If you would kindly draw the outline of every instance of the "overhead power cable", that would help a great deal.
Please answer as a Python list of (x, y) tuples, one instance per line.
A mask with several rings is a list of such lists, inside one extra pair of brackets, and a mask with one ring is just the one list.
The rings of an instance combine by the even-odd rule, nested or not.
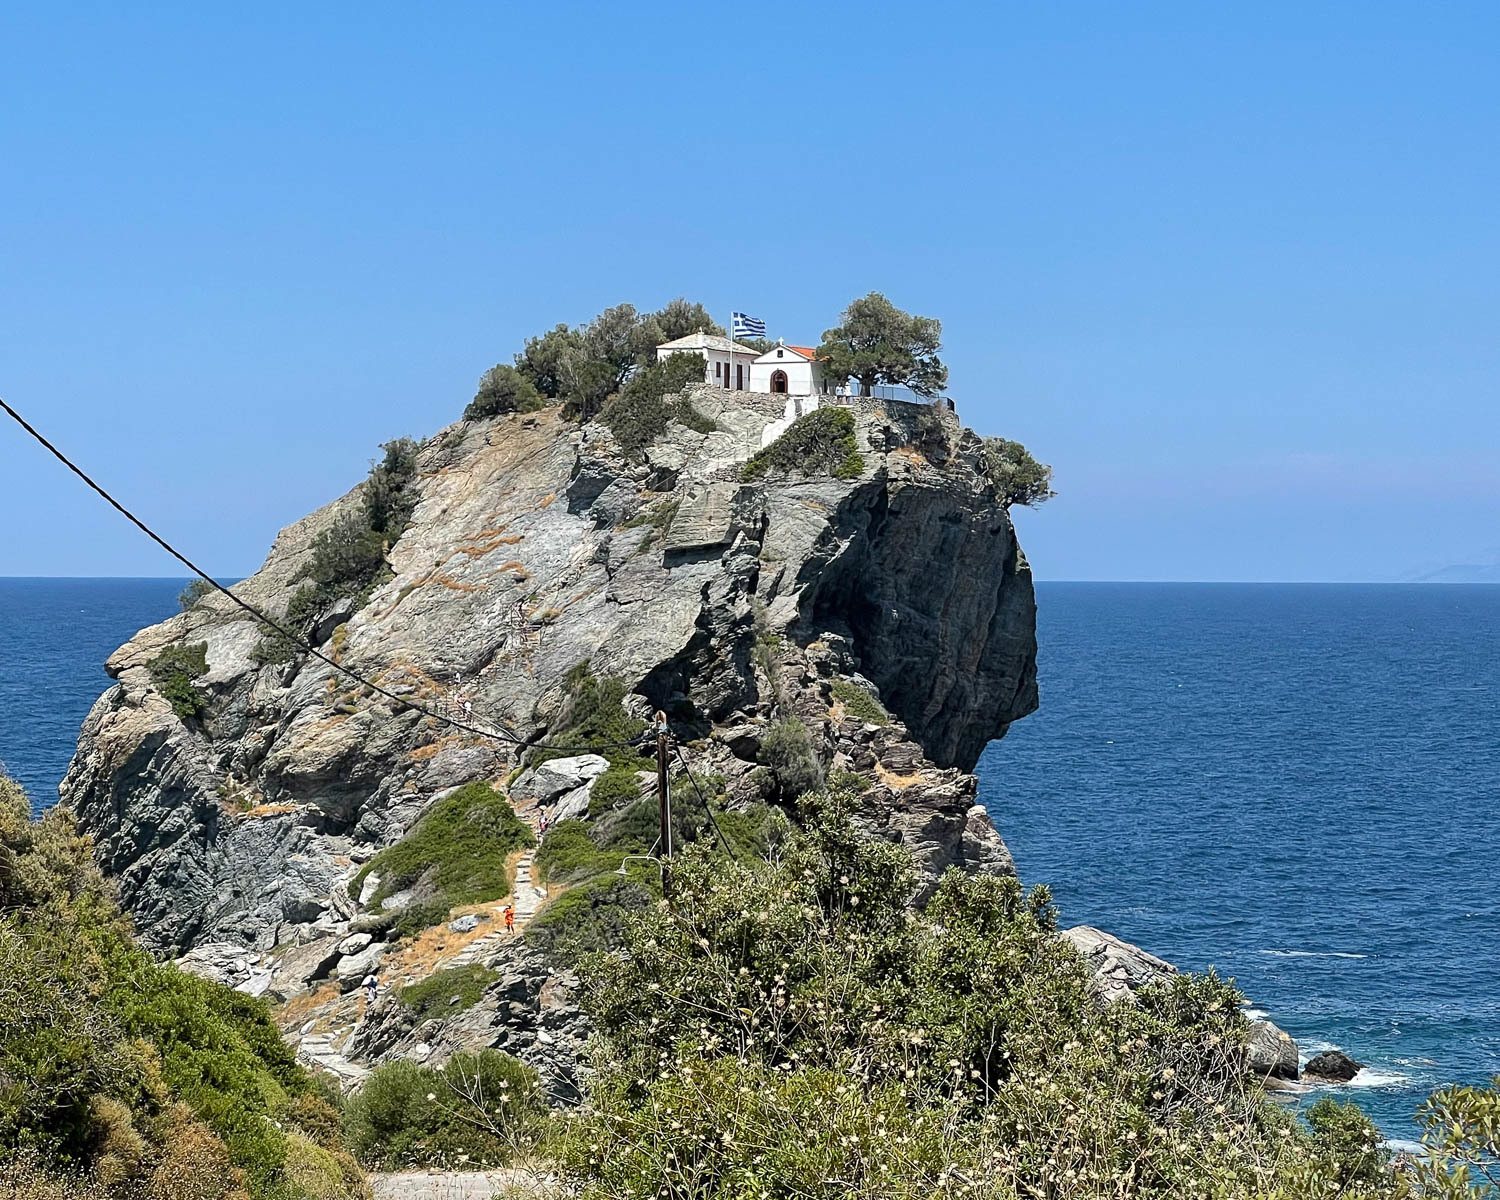
[(401, 696), (327, 656), (309, 642), (214, 579), (127, 508), (40, 432), (1, 396), (0, 407), (35, 440), (102, 499), (184, 567), (259, 621), (334, 670), (395, 703), (399, 709), (410, 709), (467, 733), (508, 743), (524, 749), (557, 750), (571, 753), (594, 752), (613, 749), (639, 748), (636, 742), (627, 742), (566, 746), (527, 740), (506, 729), (497, 720), (494, 730), (484, 729), (450, 717), (425, 705)]
[(679, 745), (674, 741), (672, 746), (687, 778), (702, 804), (717, 837), (726, 852), (731, 858), (735, 857), (734, 851), (718, 824), (711, 805), (699, 786)]

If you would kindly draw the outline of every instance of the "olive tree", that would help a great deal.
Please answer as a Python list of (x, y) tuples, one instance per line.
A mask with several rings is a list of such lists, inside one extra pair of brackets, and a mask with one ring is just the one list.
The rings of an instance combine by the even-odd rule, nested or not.
[(863, 395), (871, 395), (874, 386), (881, 383), (905, 386), (921, 396), (934, 397), (947, 385), (947, 368), (937, 356), (941, 345), (941, 322), (934, 318), (912, 315), (896, 308), (882, 293), (874, 292), (851, 303), (844, 311), (840, 325), (825, 331), (818, 356), (826, 360), (829, 375), (834, 379), (857, 378)]

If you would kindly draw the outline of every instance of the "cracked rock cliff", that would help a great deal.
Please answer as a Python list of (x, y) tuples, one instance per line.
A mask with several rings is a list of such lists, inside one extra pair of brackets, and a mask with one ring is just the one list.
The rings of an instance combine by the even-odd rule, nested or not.
[[(1010, 872), (1010, 855), (976, 799), (972, 770), (984, 746), (1037, 706), (1032, 579), (1007, 511), (981, 467), (980, 440), (940, 406), (851, 399), (859, 469), (742, 468), (786, 422), (785, 397), (692, 388), (692, 414), (626, 455), (606, 425), (568, 423), (555, 410), (456, 424), (419, 447), (408, 487), (413, 509), (372, 592), (328, 602), (306, 625), (323, 654), (427, 713), (372, 691), (310, 655), (264, 655), (265, 629), (219, 593), (129, 640), (107, 663), (114, 684), (91, 709), (63, 789), (148, 945), (164, 955), (196, 955), (283, 998), (359, 971), (373, 944), (358, 928), (363, 896), (349, 882), (374, 853), (400, 840), (435, 801), (476, 780), (508, 792), (527, 756), (513, 744), (448, 726), (433, 713), (532, 742), (557, 729), (577, 667), (624, 685), (624, 710), (638, 718), (663, 710), (694, 768), (713, 775), (728, 810), (763, 798), (765, 733), (793, 715), (809, 730), (817, 770), (860, 773), (863, 821), (872, 833), (907, 845), (931, 877), (951, 865), (978, 872)], [(272, 615), (285, 614), (322, 534), (364, 503), (364, 485), (281, 532), (261, 570), (233, 590)], [(184, 714), (153, 666), (169, 648), (203, 646), (195, 710)], [(586, 791), (595, 772), (579, 759), (565, 784)]]

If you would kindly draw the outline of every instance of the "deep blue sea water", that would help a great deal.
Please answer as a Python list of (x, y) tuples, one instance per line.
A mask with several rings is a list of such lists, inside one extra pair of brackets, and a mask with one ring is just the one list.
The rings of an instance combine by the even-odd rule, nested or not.
[(57, 790), (75, 746), (78, 730), (92, 703), (111, 684), (102, 667), (106, 657), (138, 631), (179, 611), (176, 598), (187, 581), (155, 579), (0, 579), (0, 761), (26, 787), (35, 807), (48, 807), (57, 800)]
[[(1042, 708), (987, 751), (980, 767), (982, 794), (1028, 883), (1049, 882), (1066, 923), (1094, 923), (1186, 967), (1227, 973), (1308, 1051), (1335, 1044), (1371, 1066), (1349, 1091), (1396, 1137), (1410, 1137), (1412, 1111), (1430, 1088), (1449, 1081), (1480, 1081), (1500, 1070), (1500, 720), (1500, 587), (1041, 584), (1038, 589)], [(87, 707), (105, 686), (102, 661), (136, 630), (172, 614), (182, 580), (0, 580), (0, 757), (42, 806), (53, 802)]]
[(1065, 922), (1097, 925), (1189, 969), (1219, 968), (1311, 1052), (1334, 1044), (1370, 1066), (1348, 1090), (1394, 1137), (1411, 1137), (1413, 1110), (1431, 1088), (1450, 1081), (1483, 1082), (1500, 1068), (1500, 586), (1056, 584), (1038, 586), (1041, 708), (987, 750), (980, 767), (982, 796), (1027, 882), (1050, 883)]

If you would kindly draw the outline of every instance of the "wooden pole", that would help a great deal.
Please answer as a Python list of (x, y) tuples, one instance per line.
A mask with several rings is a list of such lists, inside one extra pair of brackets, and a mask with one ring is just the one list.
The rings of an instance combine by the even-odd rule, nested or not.
[(659, 845), (662, 858), (669, 860), (673, 853), (671, 819), (667, 720), (663, 711), (656, 714), (657, 736), (657, 785), (659, 808)]

